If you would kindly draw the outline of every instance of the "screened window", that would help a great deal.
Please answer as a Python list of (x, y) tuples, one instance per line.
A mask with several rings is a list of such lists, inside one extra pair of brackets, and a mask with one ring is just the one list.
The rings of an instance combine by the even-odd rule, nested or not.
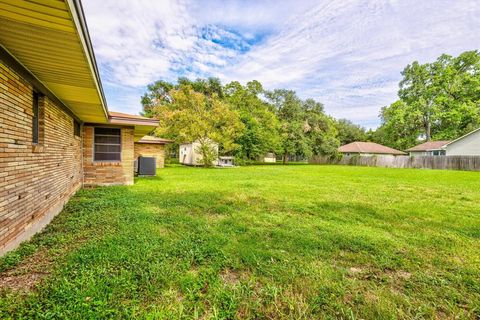
[(38, 144), (39, 140), (39, 97), (38, 93), (34, 91), (33, 94), (33, 112), (32, 133), (32, 141), (33, 143)]
[(121, 161), (121, 130), (116, 128), (95, 128), (94, 135), (94, 161)]

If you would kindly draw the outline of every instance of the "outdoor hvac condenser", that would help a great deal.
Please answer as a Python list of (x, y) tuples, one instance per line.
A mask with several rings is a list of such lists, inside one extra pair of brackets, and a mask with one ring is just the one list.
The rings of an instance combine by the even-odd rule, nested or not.
[(155, 176), (156, 174), (156, 158), (154, 157), (145, 157), (141, 156), (139, 157), (138, 158), (138, 175), (141, 176)]

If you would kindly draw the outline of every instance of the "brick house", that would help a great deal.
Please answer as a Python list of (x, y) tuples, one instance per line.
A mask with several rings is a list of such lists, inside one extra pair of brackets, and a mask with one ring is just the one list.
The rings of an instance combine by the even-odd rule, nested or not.
[(173, 142), (172, 140), (164, 139), (156, 137), (150, 136), (145, 136), (134, 143), (134, 157), (135, 159), (141, 156), (147, 156), (156, 158), (156, 168), (163, 168), (165, 161), (165, 145)]
[(14, 248), (40, 230), (58, 214), (72, 195), (83, 186), (133, 184), (135, 142), (140, 140), (157, 126), (158, 122), (152, 119), (108, 111), (81, 5), (80, 0), (65, 0), (38, 2), (0, 0), (0, 209), (0, 255)]

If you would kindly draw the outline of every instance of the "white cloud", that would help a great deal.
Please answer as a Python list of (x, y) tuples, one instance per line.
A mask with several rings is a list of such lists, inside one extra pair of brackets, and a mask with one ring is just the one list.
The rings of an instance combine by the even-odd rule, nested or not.
[[(179, 76), (199, 77), (206, 76), (219, 76), (223, 81), (238, 80), (244, 82), (257, 79), (270, 89), (279, 87), (294, 89), (304, 98), (312, 97), (324, 103), (328, 112), (334, 116), (347, 118), (370, 127), (378, 124), (378, 113), (381, 107), (394, 101), (401, 70), (407, 64), (415, 60), (422, 62), (433, 60), (442, 53), (456, 55), (463, 51), (479, 49), (480, 17), (480, 2), (473, 0), (429, 0), (419, 1), (409, 0), (289, 1), (222, 1), (218, 0), (200, 1), (137, 1), (134, 6), (130, 1), (106, 1), (84, 0), (87, 19), (103, 81), (109, 84), (106, 89), (107, 99), (112, 109), (140, 111), (139, 97), (148, 83), (158, 79), (174, 80)], [(122, 101), (133, 105), (111, 105)], [(125, 90), (110, 90), (112, 86)]]

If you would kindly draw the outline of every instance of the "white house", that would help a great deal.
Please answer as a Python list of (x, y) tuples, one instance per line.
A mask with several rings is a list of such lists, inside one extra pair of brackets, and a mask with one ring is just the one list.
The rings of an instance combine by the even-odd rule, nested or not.
[(452, 141), (445, 145), (446, 154), (447, 156), (462, 155), (480, 155), (480, 128), (479, 128), (457, 139)]
[(275, 163), (276, 161), (276, 155), (273, 153), (267, 153), (264, 157), (263, 162), (268, 163)]
[(411, 156), (435, 156), (446, 155), (445, 146), (451, 141), (428, 141), (413, 147), (406, 150), (405, 151), (409, 152), (410, 157)]
[(235, 166), (235, 158), (232, 156), (220, 156), (218, 160), (218, 166), (223, 167), (231, 167)]
[[(200, 143), (197, 141), (189, 143), (181, 144), (179, 147), (179, 163), (186, 165), (192, 165), (194, 166), (201, 165), (201, 161), (203, 157), (200, 151), (199, 153), (200, 147)], [(215, 150), (218, 155), (218, 143), (211, 141), (211, 145)], [(218, 164), (218, 158), (213, 162), (214, 166)]]

